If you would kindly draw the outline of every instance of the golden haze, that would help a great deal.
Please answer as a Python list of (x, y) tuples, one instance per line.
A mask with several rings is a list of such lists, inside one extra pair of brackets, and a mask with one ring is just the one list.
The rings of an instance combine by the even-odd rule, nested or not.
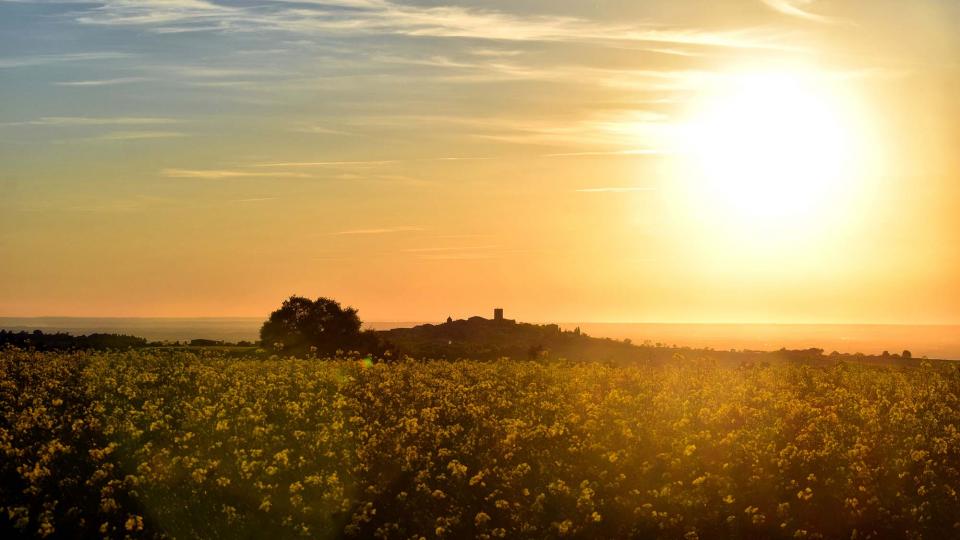
[[(486, 312), (494, 302), (523, 320), (960, 323), (960, 164), (958, 160), (958, 41), (945, 6), (916, 2), (893, 11), (867, 6), (855, 13), (835, 5), (820, 19), (794, 17), (757, 3), (739, 28), (720, 10), (704, 13), (680, 5), (662, 12), (667, 30), (638, 41), (634, 32), (599, 38), (587, 28), (623, 28), (595, 13), (574, 10), (567, 22), (503, 12), (517, 36), (489, 41), (489, 20), (466, 8), (456, 30), (397, 30), (396, 55), (383, 56), (362, 36), (336, 34), (364, 58), (349, 62), (320, 47), (300, 63), (276, 47), (257, 51), (245, 41), (242, 54), (217, 49), (250, 36), (196, 34), (210, 46), (209, 65), (175, 65), (143, 37), (131, 42), (139, 58), (156, 58), (170, 76), (161, 83), (154, 75), (78, 74), (46, 56), (6, 63), (18, 76), (5, 93), (10, 103), (31, 104), (5, 113), (0, 268), (0, 314), (11, 316), (260, 316), (290, 293), (330, 296), (360, 308), (364, 320), (428, 320)], [(94, 71), (137, 66), (118, 55), (99, 60)], [(623, 7), (616, 20), (643, 22), (642, 7)], [(446, 40), (440, 49), (416, 39), (430, 31)], [(145, 21), (115, 19), (116, 31)], [(306, 26), (290, 30), (315, 39)]]

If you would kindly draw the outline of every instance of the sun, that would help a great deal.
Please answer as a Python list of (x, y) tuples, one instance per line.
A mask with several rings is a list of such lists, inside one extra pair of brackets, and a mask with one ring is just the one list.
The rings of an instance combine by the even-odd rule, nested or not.
[(722, 230), (734, 228), (741, 237), (748, 233), (761, 238), (772, 234), (814, 229), (847, 202), (856, 182), (860, 143), (855, 122), (840, 90), (825, 77), (803, 72), (759, 71), (729, 74), (711, 87), (704, 97), (696, 102), (681, 129), (679, 151), (684, 163), (682, 173), (683, 198), (695, 206), (691, 210)]

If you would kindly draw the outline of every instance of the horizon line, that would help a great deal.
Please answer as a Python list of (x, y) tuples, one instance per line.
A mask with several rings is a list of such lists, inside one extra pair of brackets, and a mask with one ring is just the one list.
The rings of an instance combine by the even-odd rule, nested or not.
[[(637, 324), (646, 325), (757, 326), (943, 326), (947, 327), (960, 326), (960, 321), (956, 322), (842, 322), (778, 321), (770, 322), (748, 321), (638, 321), (582, 320), (556, 321), (511, 319), (517, 322), (522, 323), (543, 325), (554, 324), (560, 325), (579, 324)], [(270, 316), (212, 316), (208, 315), (194, 316), (125, 316), (121, 315), (101, 316), (75, 315), (54, 315), (22, 316), (0, 315), (0, 319), (42, 320), (61, 319), (147, 320), (265, 320)], [(445, 323), (445, 318), (426, 320), (396, 318), (362, 321), (363, 325), (374, 324), (400, 323), (437, 324)], [(464, 320), (477, 316), (490, 319), (481, 315), (470, 315), (456, 320)]]

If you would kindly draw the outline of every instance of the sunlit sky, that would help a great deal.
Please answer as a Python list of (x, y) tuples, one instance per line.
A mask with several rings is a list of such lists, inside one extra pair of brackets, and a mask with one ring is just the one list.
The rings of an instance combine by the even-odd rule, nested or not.
[(592, 1), (516, 0), (509, 2), (362, 0), (242, 1), (184, 0), (0, 1), (0, 316), (261, 316), (291, 293), (332, 297), (359, 308), (363, 320), (437, 320), (505, 309), (509, 317), (539, 321), (960, 323), (960, 2), (871, 0)]

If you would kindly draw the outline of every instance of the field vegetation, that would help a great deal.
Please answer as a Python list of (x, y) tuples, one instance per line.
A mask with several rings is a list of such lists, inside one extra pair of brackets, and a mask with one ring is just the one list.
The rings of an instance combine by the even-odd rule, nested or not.
[(38, 352), (9, 348), (0, 351), (0, 536), (238, 538), (334, 537), (383, 538), (950, 538), (960, 536), (960, 372), (955, 365), (923, 363), (916, 367), (747, 363), (739, 366), (678, 356), (668, 365), (517, 361), (381, 362), (345, 357), (328, 361), (287, 358), (237, 359), (221, 351)]

